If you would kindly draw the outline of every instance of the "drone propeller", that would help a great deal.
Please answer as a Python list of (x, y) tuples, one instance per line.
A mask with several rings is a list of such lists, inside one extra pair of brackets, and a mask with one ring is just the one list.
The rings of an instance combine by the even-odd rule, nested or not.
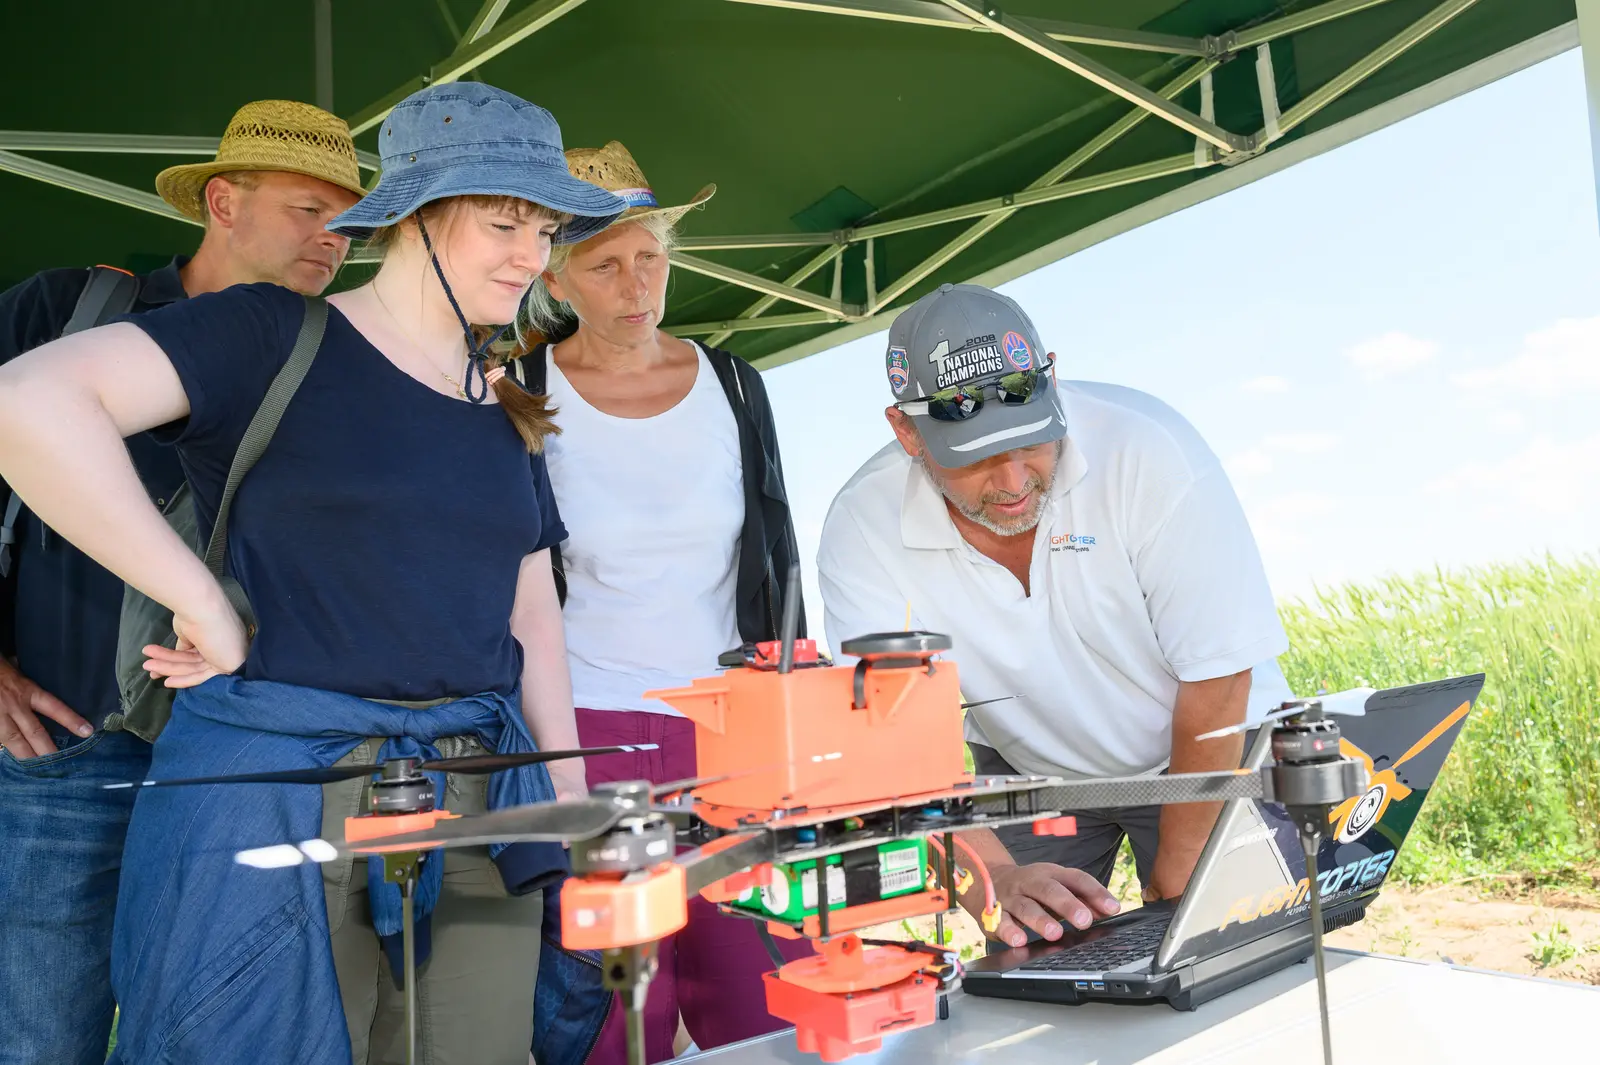
[(596, 835), (606, 830), (627, 811), (607, 800), (586, 799), (531, 804), (473, 816), (443, 820), (430, 829), (357, 841), (308, 840), (298, 844), (283, 844), (241, 851), (234, 856), (237, 863), (258, 868), (277, 868), (387, 852), (427, 850), (443, 846), (466, 846), (523, 842), (566, 842)]
[[(123, 782), (102, 785), (105, 790), (151, 787), (244, 783), (284, 783), (320, 785), (368, 776), (383, 771), (385, 761), (373, 764), (321, 767), (316, 768), (178, 779)], [(415, 768), (421, 772), (444, 772), (460, 774), (486, 774), (527, 765), (573, 758), (657, 749), (656, 744), (639, 744), (552, 751), (541, 751), (516, 754), (490, 754), (419, 762)]]
[[(530, 804), (482, 814), (443, 820), (429, 829), (356, 841), (307, 840), (299, 844), (281, 844), (237, 852), (236, 862), (265, 869), (378, 853), (519, 842), (570, 842), (600, 835), (627, 814), (642, 810), (671, 814), (683, 813), (683, 809), (659, 806), (631, 807), (606, 798)], [(650, 788), (652, 802), (728, 780), (784, 768), (786, 763), (734, 773), (673, 781)], [(841, 758), (840, 752), (811, 756), (809, 762), (823, 762)], [(589, 749), (588, 754), (610, 749)]]
[(1240, 734), (1264, 725), (1305, 713), (1312, 704), (1320, 704), (1323, 713), (1345, 716), (1364, 716), (1368, 698), (1377, 692), (1374, 688), (1362, 687), (1340, 692), (1294, 701), (1254, 722), (1246, 722), (1205, 733), (1195, 737), (1200, 741)]
[(969, 702), (965, 702), (961, 704), (961, 709), (966, 710), (987, 705), (998, 702), (1022, 698), (1021, 694), (996, 697), (984, 700)]

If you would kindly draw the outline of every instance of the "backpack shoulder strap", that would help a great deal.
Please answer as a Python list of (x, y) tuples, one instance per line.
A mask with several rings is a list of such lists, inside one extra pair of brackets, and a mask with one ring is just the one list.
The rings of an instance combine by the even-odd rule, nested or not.
[(327, 303), (319, 297), (308, 297), (300, 330), (288, 360), (276, 376), (256, 413), (249, 424), (233, 459), (205, 556), (207, 567), (216, 578), (222, 578), (226, 547), (228, 516), (240, 482), (264, 451), (279, 423), (284, 412), (312, 364), (324, 334), (328, 313)]
[[(98, 264), (89, 270), (89, 276), (71, 315), (59, 335), (64, 336), (103, 324), (131, 310), (140, 290), (139, 278), (126, 270)], [(13, 491), (9, 495), (0, 527), (0, 578), (9, 577), (12, 566), (18, 529), (25, 508), (22, 499)], [(49, 537), (49, 530), (44, 528), (41, 536)]]
[[(547, 377), (547, 363), (549, 344), (541, 343), (528, 353), (507, 363), (507, 373), (515, 379), (522, 388), (533, 394), (546, 395)], [(567, 584), (559, 543), (550, 548), (553, 577), (560, 606), (564, 607), (567, 596)]]
[(89, 279), (81, 293), (71, 316), (61, 332), (63, 336), (100, 325), (131, 310), (140, 290), (139, 278), (129, 272), (109, 266), (100, 265), (91, 268)]
[(546, 393), (547, 381), (547, 364), (548, 344), (542, 343), (521, 357), (509, 360), (506, 365), (507, 372), (524, 390), (534, 394), (542, 395)]
[(3, 520), (0, 524), (0, 578), (10, 577), (16, 534), (16, 528), (22, 509), (22, 501), (20, 496), (12, 492), (4, 510)]

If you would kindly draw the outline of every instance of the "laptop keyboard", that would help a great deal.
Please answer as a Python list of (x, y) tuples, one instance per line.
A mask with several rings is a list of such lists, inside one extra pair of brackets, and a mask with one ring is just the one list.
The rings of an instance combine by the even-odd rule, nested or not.
[(1172, 915), (1164, 914), (1153, 919), (1126, 925), (1102, 937), (1046, 955), (1021, 966), (1022, 971), (1106, 972), (1154, 954), (1167, 930)]

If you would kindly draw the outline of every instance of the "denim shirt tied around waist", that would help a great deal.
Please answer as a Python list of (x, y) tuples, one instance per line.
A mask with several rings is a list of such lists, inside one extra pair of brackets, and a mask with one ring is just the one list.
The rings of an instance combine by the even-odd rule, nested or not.
[[(321, 831), (322, 789), (313, 785), (229, 784), (142, 790), (126, 838), (113, 944), (112, 985), (121, 1009), (117, 1046), (108, 1064), (291, 1060), (302, 1065), (347, 1065), (352, 1054), (333, 963), (321, 867), (312, 863), (266, 871), (235, 864), (238, 850), (313, 839)], [(171, 719), (153, 750), (152, 780), (331, 766), (368, 737), (386, 737), (378, 757), (438, 758), (435, 742), (446, 736), (471, 735), (497, 754), (536, 750), (522, 717), (518, 692), (480, 694), (424, 709), (408, 709), (331, 692), (267, 681), (218, 676), (177, 695)], [(571, 870), (563, 847), (552, 843), (517, 843), (489, 848), (509, 893), (523, 895), (556, 883)], [(543, 764), (491, 774), (487, 791), (490, 810), (555, 799), (554, 790)], [(399, 950), (399, 887), (381, 883), (381, 861), (369, 861), (375, 928)], [(418, 927), (425, 934), (427, 913), (438, 893), (443, 864), (437, 851), (421, 866), (417, 897)], [(432, 774), (440, 806), (448, 805), (443, 774)]]

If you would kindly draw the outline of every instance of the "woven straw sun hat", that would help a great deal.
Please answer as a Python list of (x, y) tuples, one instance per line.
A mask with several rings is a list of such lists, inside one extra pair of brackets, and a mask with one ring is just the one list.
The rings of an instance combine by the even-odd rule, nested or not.
[(204, 223), (207, 217), (203, 199), (205, 185), (213, 176), (234, 171), (273, 171), (297, 173), (322, 180), (361, 195), (363, 191), (355, 149), (346, 121), (313, 105), (293, 101), (269, 100), (248, 103), (237, 111), (225, 129), (214, 161), (170, 167), (156, 176), (156, 190), (163, 200), (191, 219)]
[(716, 184), (707, 184), (687, 203), (665, 207), (659, 203), (642, 170), (624, 146), (619, 141), (611, 141), (601, 148), (573, 148), (564, 153), (572, 177), (592, 183), (622, 198), (629, 206), (613, 224), (631, 221), (648, 215), (665, 214), (674, 224), (690, 210), (703, 204), (716, 193)]

